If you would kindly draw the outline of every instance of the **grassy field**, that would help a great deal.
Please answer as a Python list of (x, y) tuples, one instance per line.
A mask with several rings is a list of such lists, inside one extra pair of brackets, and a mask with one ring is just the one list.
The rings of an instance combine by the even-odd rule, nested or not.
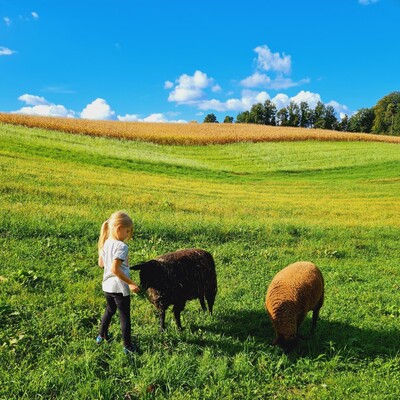
[[(400, 251), (400, 153), (398, 144), (366, 142), (323, 142), (243, 143), (203, 146), (175, 146), (83, 136), (0, 124), (0, 399), (284, 399), (398, 399), (400, 395)], [(160, 334), (154, 308), (144, 299), (134, 295), (132, 302), (133, 333), (143, 352), (130, 362), (123, 353), (118, 318), (110, 328), (116, 339), (109, 345), (97, 346), (94, 341), (105, 304), (101, 289), (102, 272), (97, 266), (96, 244), (101, 223), (116, 209), (125, 209), (135, 220), (135, 235), (129, 245), (131, 263), (140, 262), (165, 252), (187, 247), (200, 247), (210, 251), (216, 260), (219, 288), (213, 316), (203, 314), (197, 301), (189, 302), (182, 316), (185, 332), (177, 332), (170, 309), (167, 315), (167, 332)], [(275, 272), (296, 260), (309, 260), (320, 266), (326, 281), (326, 296), (315, 336), (288, 356), (269, 344), (274, 336), (264, 306), (266, 289)], [(310, 327), (310, 315), (301, 328), (305, 334)]]

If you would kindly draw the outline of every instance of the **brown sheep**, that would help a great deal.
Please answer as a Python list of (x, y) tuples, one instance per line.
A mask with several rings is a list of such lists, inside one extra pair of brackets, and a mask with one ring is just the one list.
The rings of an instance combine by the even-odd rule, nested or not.
[(311, 262), (302, 261), (294, 263), (286, 267), (277, 273), (269, 285), (267, 292), (265, 305), (275, 331), (276, 337), (272, 344), (278, 345), (286, 352), (292, 351), (301, 337), (298, 332), (300, 326), (309, 311), (313, 311), (311, 334), (314, 333), (320, 310), (323, 304), (324, 298), (324, 280), (321, 271)]

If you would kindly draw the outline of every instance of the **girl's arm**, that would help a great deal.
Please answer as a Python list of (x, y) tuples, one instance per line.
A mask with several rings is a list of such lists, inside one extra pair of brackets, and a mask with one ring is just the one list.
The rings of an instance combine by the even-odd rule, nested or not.
[(104, 268), (104, 263), (103, 258), (99, 255), (98, 259), (98, 263), (99, 267)]
[(125, 275), (122, 271), (120, 267), (121, 266), (123, 261), (119, 259), (114, 259), (113, 263), (111, 267), (111, 272), (120, 279), (129, 285), (130, 290), (136, 293), (140, 293), (140, 289), (137, 284)]

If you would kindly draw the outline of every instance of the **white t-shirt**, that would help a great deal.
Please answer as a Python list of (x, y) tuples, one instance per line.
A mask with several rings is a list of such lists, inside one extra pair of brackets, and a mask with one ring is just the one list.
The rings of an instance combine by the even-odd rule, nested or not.
[(124, 242), (113, 239), (107, 239), (105, 242), (100, 254), (104, 263), (104, 270), (102, 286), (103, 291), (110, 293), (122, 293), (124, 297), (130, 295), (129, 285), (120, 279), (111, 272), (111, 268), (114, 260), (117, 259), (122, 260), (121, 269), (124, 274), (130, 279), (130, 272), (128, 264), (128, 246)]

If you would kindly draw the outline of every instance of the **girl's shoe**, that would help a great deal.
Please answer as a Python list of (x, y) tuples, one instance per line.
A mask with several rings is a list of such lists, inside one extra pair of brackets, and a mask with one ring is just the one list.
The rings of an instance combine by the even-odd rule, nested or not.
[(102, 343), (104, 339), (99, 335), (96, 337), (96, 344), (101, 344)]
[(96, 338), (96, 344), (100, 344), (104, 341), (108, 342), (112, 340), (113, 339), (109, 336), (103, 337), (99, 335)]
[(124, 347), (123, 350), (126, 355), (130, 355), (134, 353), (138, 353), (139, 351), (138, 347), (133, 343), (132, 344), (132, 345), (128, 347)]

